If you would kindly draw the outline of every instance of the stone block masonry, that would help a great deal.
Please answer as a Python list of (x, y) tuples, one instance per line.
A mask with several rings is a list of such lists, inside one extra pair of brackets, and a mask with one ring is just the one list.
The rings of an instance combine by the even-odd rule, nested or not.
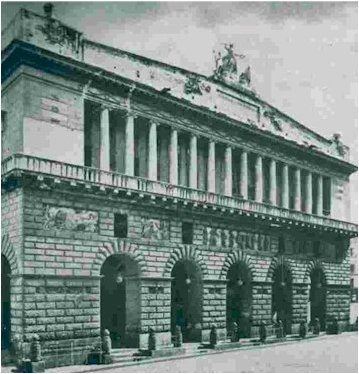
[[(26, 186), (3, 194), (3, 235), (8, 235), (11, 246), (4, 255), (15, 258), (17, 276), (12, 278), (11, 288), (12, 312), (11, 319), (12, 331), (21, 335), (28, 343), (33, 333), (39, 333), (48, 367), (54, 365), (81, 361), (85, 355), (100, 339), (101, 317), (101, 268), (105, 261), (113, 255), (120, 254), (132, 259), (139, 267), (139, 279), (127, 279), (126, 310), (126, 328), (127, 344), (143, 348), (147, 347), (149, 327), (156, 332), (158, 346), (171, 346), (171, 322), (173, 318), (172, 281), (172, 270), (177, 263), (186, 260), (195, 264), (200, 275), (200, 291), (194, 319), (199, 321), (194, 327), (198, 341), (208, 341), (211, 324), (216, 324), (220, 340), (227, 338), (227, 315), (228, 271), (234, 263), (243, 263), (249, 270), (252, 284), (250, 314), (251, 334), (256, 337), (261, 320), (271, 326), (273, 314), (272, 306), (273, 272), (280, 263), (285, 263), (292, 275), (292, 323), (294, 332), (300, 322), (307, 319), (308, 288), (310, 284), (310, 269), (319, 263), (324, 270), (327, 283), (327, 315), (338, 317), (342, 324), (346, 324), (349, 314), (347, 275), (349, 265), (347, 259), (334, 261), (309, 258), (304, 254), (278, 254), (278, 230), (269, 232), (259, 226), (255, 230), (242, 224), (239, 229), (249, 233), (257, 232), (274, 237), (273, 244), (261, 250), (250, 247), (242, 249), (227, 245), (229, 240), (225, 234), (216, 244), (206, 242), (206, 227), (224, 230), (238, 230), (238, 225), (231, 219), (206, 216), (180, 208), (161, 207), (119, 198), (115, 200), (89, 192), (72, 193), (60, 185), (53, 190), (42, 191)], [(127, 215), (127, 238), (115, 238), (115, 214)], [(193, 222), (193, 244), (182, 244), (182, 221)], [(63, 208), (56, 210), (59, 214), (54, 217), (56, 224), (46, 226), (48, 206)], [(87, 230), (88, 212), (95, 212), (97, 217), (95, 229)], [(61, 214), (72, 209), (72, 216)], [(68, 226), (67, 220), (79, 220)]]

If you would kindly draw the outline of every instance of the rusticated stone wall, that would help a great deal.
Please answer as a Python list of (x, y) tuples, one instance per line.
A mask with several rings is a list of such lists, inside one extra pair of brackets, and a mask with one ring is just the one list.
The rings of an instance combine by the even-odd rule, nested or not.
[[(200, 333), (201, 340), (208, 340), (211, 324), (216, 323), (221, 339), (226, 337), (226, 274), (232, 264), (241, 261), (250, 269), (252, 280), (252, 335), (257, 336), (260, 321), (272, 324), (271, 306), (273, 270), (280, 264), (285, 263), (291, 271), (293, 284), (293, 333), (297, 329), (299, 322), (307, 319), (308, 283), (311, 269), (320, 266), (324, 269), (328, 285), (327, 314), (338, 317), (343, 325), (349, 318), (349, 282), (349, 259), (315, 259), (304, 253), (278, 253), (280, 231), (269, 230), (259, 225), (253, 226), (229, 217), (189, 212), (187, 208), (159, 206), (95, 194), (91, 191), (74, 193), (66, 192), (61, 185), (55, 190), (41, 191), (28, 187), (4, 194), (3, 201), (12, 201), (16, 195), (21, 201), (17, 213), (10, 213), (3, 204), (3, 227), (7, 226), (13, 217), (22, 217), (23, 227), (21, 234), (23, 255), (16, 254), (21, 276), (16, 279), (23, 285), (23, 321), (20, 326), (27, 342), (35, 331), (40, 335), (50, 366), (81, 361), (89, 349), (100, 339), (100, 272), (102, 264), (112, 254), (123, 253), (130, 257), (140, 266), (140, 291), (139, 295), (140, 315), (138, 326), (131, 326), (135, 339), (141, 347), (146, 347), (149, 327), (155, 328), (159, 345), (171, 345), (170, 323), (171, 311), (171, 271), (178, 260), (187, 259), (195, 262), (201, 274), (202, 284), (202, 303)], [(228, 242), (226, 234), (219, 236), (218, 242), (208, 243), (206, 237), (207, 227), (212, 227), (216, 233), (226, 230), (244, 233), (248, 241), (233, 243), (233, 238)], [(114, 213), (128, 214), (128, 237), (124, 239), (114, 238)], [(182, 221), (193, 222), (193, 244), (182, 245)], [(255, 244), (262, 235), (267, 245), (261, 248)], [(49, 207), (55, 208), (49, 225)], [(72, 349), (74, 355), (60, 354)], [(13, 317), (16, 324), (17, 311)]]

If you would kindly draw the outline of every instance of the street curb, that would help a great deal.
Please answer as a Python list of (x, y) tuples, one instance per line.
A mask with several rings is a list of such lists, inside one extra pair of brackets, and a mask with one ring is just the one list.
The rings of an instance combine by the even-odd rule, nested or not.
[[(273, 343), (244, 346), (231, 349), (221, 350), (215, 351), (199, 352), (195, 354), (159, 358), (155, 359), (148, 359), (140, 361), (132, 361), (130, 362), (106, 365), (99, 367), (89, 369), (73, 371), (77, 373), (100, 372), (103, 370), (120, 368), (124, 367), (137, 366), (154, 363), (168, 361), (172, 361), (180, 359), (185, 359), (197, 357), (201, 356), (221, 354), (229, 352), (244, 350), (248, 350), (269, 348), (275, 346), (285, 345), (297, 343), (302, 343), (309, 342), (314, 340), (323, 339), (328, 339), (332, 337), (338, 337), (338, 335), (326, 335), (312, 337), (304, 339), (299, 338), (294, 340), (288, 341), (277, 342)], [(340, 336), (352, 334), (357, 334), (357, 332), (346, 332), (339, 335)]]

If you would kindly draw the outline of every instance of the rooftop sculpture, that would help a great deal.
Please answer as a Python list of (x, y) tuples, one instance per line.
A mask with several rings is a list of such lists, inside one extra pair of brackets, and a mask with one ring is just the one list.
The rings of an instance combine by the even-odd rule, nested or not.
[(243, 72), (240, 73), (237, 59), (244, 59), (246, 55), (240, 54), (236, 54), (234, 50), (234, 43), (224, 43), (224, 49), (223, 54), (220, 50), (219, 52), (213, 51), (214, 55), (215, 63), (215, 68), (213, 78), (217, 80), (223, 81), (228, 84), (244, 86), (250, 86), (251, 78), (250, 69), (249, 65)]

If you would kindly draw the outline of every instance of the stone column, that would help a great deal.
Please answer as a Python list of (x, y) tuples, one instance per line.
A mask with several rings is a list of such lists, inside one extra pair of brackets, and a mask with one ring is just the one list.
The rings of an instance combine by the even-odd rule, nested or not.
[(288, 209), (289, 207), (289, 184), (288, 169), (288, 165), (284, 164), (283, 166), (282, 173), (282, 207)]
[(307, 172), (305, 180), (305, 212), (311, 214), (312, 212), (312, 174), (311, 172)]
[(178, 133), (176, 129), (171, 129), (170, 143), (169, 150), (169, 161), (170, 159), (169, 168), (169, 183), (173, 185), (177, 185), (178, 183)]
[(190, 155), (189, 176), (189, 187), (193, 188), (197, 188), (197, 182), (198, 178), (197, 173), (197, 165), (198, 161), (197, 156), (197, 138), (195, 135), (191, 135), (190, 142)]
[(316, 214), (319, 215), (323, 215), (323, 177), (320, 175), (318, 175), (317, 178), (317, 191), (316, 210)]
[(134, 121), (135, 117), (133, 114), (129, 113), (128, 112), (126, 121), (125, 138), (125, 174), (132, 176), (134, 175)]
[(103, 106), (101, 109), (101, 120), (100, 124), (101, 128), (100, 133), (101, 142), (100, 149), (100, 169), (105, 170), (109, 171), (110, 169), (110, 136), (109, 131), (110, 133), (109, 126), (109, 110), (108, 108)]
[(262, 161), (262, 157), (259, 155), (257, 155), (255, 167), (255, 201), (260, 202), (264, 201), (263, 200), (263, 178)]
[(240, 164), (240, 194), (243, 198), (244, 199), (248, 199), (248, 156), (247, 152), (243, 150), (241, 154)]
[(294, 180), (294, 209), (298, 211), (301, 211), (301, 171), (298, 167), (295, 171)]
[(151, 120), (150, 125), (148, 143), (148, 179), (155, 180), (157, 180), (157, 124)]
[(275, 205), (276, 205), (277, 187), (276, 168), (276, 161), (272, 159), (273, 160), (270, 160), (270, 170), (269, 183), (269, 194), (270, 204)]
[(215, 186), (216, 182), (215, 175), (215, 142), (211, 140), (209, 141), (208, 156), (208, 165), (207, 184), (207, 188), (209, 192), (215, 192)]
[(228, 145), (225, 150), (225, 171), (224, 190), (224, 194), (228, 196), (232, 196), (232, 148)]

